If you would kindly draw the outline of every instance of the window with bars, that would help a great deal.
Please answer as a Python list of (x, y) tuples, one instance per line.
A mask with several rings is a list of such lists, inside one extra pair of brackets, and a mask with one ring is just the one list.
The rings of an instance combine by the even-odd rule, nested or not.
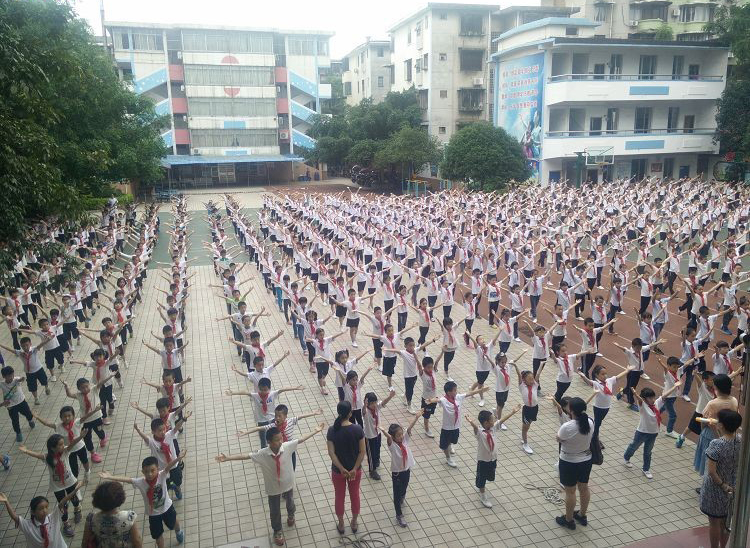
[(184, 51), (203, 51), (245, 53), (273, 53), (273, 39), (271, 35), (257, 33), (243, 32), (212, 33), (206, 32), (183, 32), (182, 38)]
[(252, 147), (277, 146), (277, 133), (276, 129), (268, 130), (253, 129), (247, 130), (238, 129), (226, 130), (213, 130), (195, 129), (191, 131), (191, 142), (194, 147), (212, 147), (216, 148), (227, 147)]
[(189, 112), (191, 116), (228, 117), (243, 117), (276, 116), (276, 100), (272, 98), (218, 98), (193, 98), (189, 99)]
[[(288, 40), (288, 55), (303, 55), (308, 56), (315, 55), (316, 51), (316, 40), (311, 38), (294, 38), (290, 37)], [(319, 45), (325, 43), (326, 45), (326, 53), (318, 53), (322, 55), (327, 55), (327, 42), (318, 41)]]
[(163, 38), (161, 34), (132, 33), (133, 48), (134, 50), (155, 51), (163, 51)]
[(184, 65), (185, 83), (195, 85), (269, 86), (274, 84), (273, 67), (254, 67), (234, 65)]

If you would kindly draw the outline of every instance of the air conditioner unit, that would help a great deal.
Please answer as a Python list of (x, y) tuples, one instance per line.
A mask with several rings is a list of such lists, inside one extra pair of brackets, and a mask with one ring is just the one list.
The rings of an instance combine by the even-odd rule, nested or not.
[(475, 77), (477, 78), (473, 78), (473, 85), (476, 86), (483, 86), (484, 84), (484, 78), (482, 77)]
[(180, 91), (183, 92), (185, 91), (185, 85), (183, 84), (181, 85), (180, 86)]
[(187, 122), (188, 120), (188, 116), (186, 115), (182, 115), (182, 121)]
[(636, 20), (631, 20), (630, 22), (629, 20), (628, 26), (632, 27), (636, 27), (638, 25), (638, 21)]
[(198, 148), (193, 148), (192, 151), (192, 155), (200, 155), (199, 150)]
[(279, 131), (279, 139), (284, 140), (288, 140), (289, 138), (289, 131), (285, 130), (281, 130), (283, 131)]
[(181, 51), (177, 51), (176, 55), (178, 59), (182, 59), (182, 53)]
[(680, 9), (678, 8), (672, 10), (672, 16), (675, 17), (679, 17), (680, 15)]

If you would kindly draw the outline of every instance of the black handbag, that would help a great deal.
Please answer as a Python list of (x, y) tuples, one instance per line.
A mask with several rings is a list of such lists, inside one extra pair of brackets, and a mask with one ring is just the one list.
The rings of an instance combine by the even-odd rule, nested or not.
[(592, 464), (597, 465), (602, 465), (604, 460), (603, 451), (603, 447), (597, 435), (592, 438), (590, 448), (592, 459)]

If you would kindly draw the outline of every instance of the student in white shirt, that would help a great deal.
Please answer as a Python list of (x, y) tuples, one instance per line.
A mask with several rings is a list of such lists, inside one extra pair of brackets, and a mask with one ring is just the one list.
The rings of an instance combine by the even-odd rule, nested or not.
[(254, 453), (248, 454), (228, 455), (221, 453), (214, 459), (220, 463), (231, 461), (250, 460), (261, 468), (269, 507), (271, 524), (273, 531), (275, 544), (284, 545), (284, 538), (281, 517), (281, 499), (285, 499), (287, 512), (287, 527), (294, 527), (296, 507), (294, 501), (295, 473), (292, 458), (298, 446), (322, 431), (325, 426), (322, 422), (318, 428), (298, 440), (284, 441), (283, 433), (276, 427), (268, 429), (265, 433), (267, 446)]
[(646, 478), (653, 479), (653, 475), (650, 470), (652, 450), (660, 429), (662, 420), (660, 410), (663, 405), (663, 400), (680, 387), (682, 381), (677, 381), (670, 390), (663, 393), (661, 397), (657, 398), (654, 391), (647, 387), (642, 389), (639, 396), (635, 391), (635, 387), (630, 389), (640, 405), (640, 420), (635, 432), (633, 440), (626, 449), (623, 458), (623, 463), (627, 468), (632, 468), (631, 458), (640, 446), (644, 444), (643, 465), (643, 473)]
[(342, 331), (329, 337), (325, 337), (325, 329), (318, 327), (314, 333), (314, 337), (306, 338), (306, 342), (312, 346), (315, 352), (313, 359), (317, 373), (318, 384), (322, 395), (327, 395), (328, 391), (326, 387), (326, 378), (328, 374), (329, 365), (333, 360), (331, 353), (331, 343), (345, 332)]
[(501, 418), (496, 420), (492, 412), (485, 410), (480, 411), (477, 419), (479, 426), (466, 414), (466, 419), (472, 427), (477, 441), (477, 464), (475, 484), (479, 490), (481, 503), (487, 508), (492, 508), (492, 504), (485, 490), (487, 481), (492, 483), (495, 479), (497, 464), (497, 445), (494, 434), (500, 429), (505, 430), (504, 423), (523, 407), (519, 403), (511, 412)]
[(24, 370), (27, 388), (34, 397), (34, 401), (36, 405), (40, 404), (37, 393), (38, 383), (44, 387), (46, 396), (50, 394), (50, 390), (46, 373), (39, 359), (39, 351), (45, 345), (44, 340), (33, 348), (29, 337), (21, 337), (20, 342), (21, 350), (15, 350), (0, 343), (0, 348), (14, 354), (20, 359), (24, 366)]
[(616, 397), (619, 401), (624, 395), (628, 402), (630, 409), (637, 412), (639, 409), (634, 400), (634, 390), (637, 386), (643, 373), (644, 367), (644, 361), (643, 356), (644, 352), (650, 350), (651, 346), (658, 344), (664, 340), (655, 341), (652, 345), (644, 345), (640, 338), (634, 338), (631, 342), (631, 348), (624, 347), (615, 342), (611, 343), (625, 352), (628, 365), (629, 371), (626, 377), (626, 386), (622, 393), (618, 393)]
[(522, 449), (528, 454), (534, 454), (528, 443), (528, 432), (532, 422), (537, 421), (538, 409), (538, 384), (539, 378), (544, 368), (543, 362), (536, 373), (527, 370), (519, 371), (517, 365), (513, 362), (512, 364), (516, 372), (519, 390), (523, 404), (522, 413)]
[(5, 494), (0, 492), (0, 503), (4, 504), (7, 511), (16, 528), (23, 532), (28, 548), (67, 548), (61, 527), (62, 508), (74, 497), (78, 497), (78, 491), (84, 484), (80, 481), (73, 492), (65, 496), (50, 512), (48, 499), (43, 496), (34, 496), (30, 502), (30, 518), (25, 518), (18, 515)]
[(391, 468), (393, 497), (397, 523), (402, 527), (408, 527), (402, 512), (402, 504), (405, 498), (409, 483), (411, 469), (415, 464), (414, 457), (409, 445), (412, 429), (424, 411), (419, 408), (405, 432), (399, 424), (393, 422), (387, 430), (381, 427), (380, 431), (385, 435), (391, 459)]
[(607, 377), (607, 372), (605, 366), (601, 365), (595, 365), (591, 373), (591, 379), (587, 378), (582, 372), (578, 372), (579, 376), (594, 389), (595, 393), (593, 401), (594, 419), (594, 437), (598, 438), (599, 430), (604, 419), (610, 410), (612, 397), (615, 392), (618, 380), (627, 375), (631, 368), (627, 368), (616, 376)]
[(148, 518), (151, 538), (155, 540), (158, 548), (165, 547), (164, 532), (164, 525), (169, 530), (174, 530), (176, 539), (179, 545), (184, 542), (185, 535), (177, 518), (177, 514), (167, 488), (167, 481), (170, 471), (180, 464), (186, 455), (184, 451), (169, 462), (163, 469), (159, 469), (159, 462), (156, 457), (150, 456), (145, 458), (142, 462), (142, 469), (143, 476), (131, 478), (114, 476), (107, 472), (100, 472), (99, 476), (105, 480), (131, 484), (138, 491), (142, 494), (146, 514)]
[(379, 430), (380, 426), (380, 411), (395, 395), (395, 388), (389, 387), (389, 394), (384, 400), (378, 401), (377, 395), (373, 392), (366, 393), (365, 398), (363, 411), (363, 429), (365, 436), (365, 443), (370, 477), (375, 480), (381, 480), (378, 470), (380, 463), (381, 435)]
[(30, 428), (34, 429), (35, 425), (32, 413), (24, 394), (21, 385), (26, 377), (15, 377), (14, 370), (11, 366), (5, 366), (0, 371), (3, 380), (0, 383), (0, 390), (3, 398), (0, 407), (6, 407), (11, 420), (13, 429), (16, 434), (16, 442), (23, 442), (23, 436), (20, 428), (19, 415), (23, 415), (27, 419)]
[[(493, 372), (496, 378), (495, 389), (496, 402), (495, 417), (501, 417), (504, 406), (507, 401), (510, 385), (510, 377), (508, 356), (502, 352), (498, 352), (494, 357)], [(528, 351), (526, 349), (510, 363), (517, 363), (520, 358)], [(498, 426), (503, 430), (507, 430), (507, 427), (503, 424)]]

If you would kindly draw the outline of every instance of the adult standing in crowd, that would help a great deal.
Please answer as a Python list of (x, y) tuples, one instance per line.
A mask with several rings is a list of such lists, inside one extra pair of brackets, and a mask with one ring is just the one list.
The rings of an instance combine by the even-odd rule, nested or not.
[(92, 497), (92, 504), (99, 512), (91, 513), (87, 516), (82, 545), (86, 547), (93, 546), (104, 548), (142, 548), (142, 540), (139, 527), (136, 522), (137, 515), (134, 511), (119, 510), (126, 500), (126, 496), (122, 483), (111, 481), (104, 481), (97, 486)]

